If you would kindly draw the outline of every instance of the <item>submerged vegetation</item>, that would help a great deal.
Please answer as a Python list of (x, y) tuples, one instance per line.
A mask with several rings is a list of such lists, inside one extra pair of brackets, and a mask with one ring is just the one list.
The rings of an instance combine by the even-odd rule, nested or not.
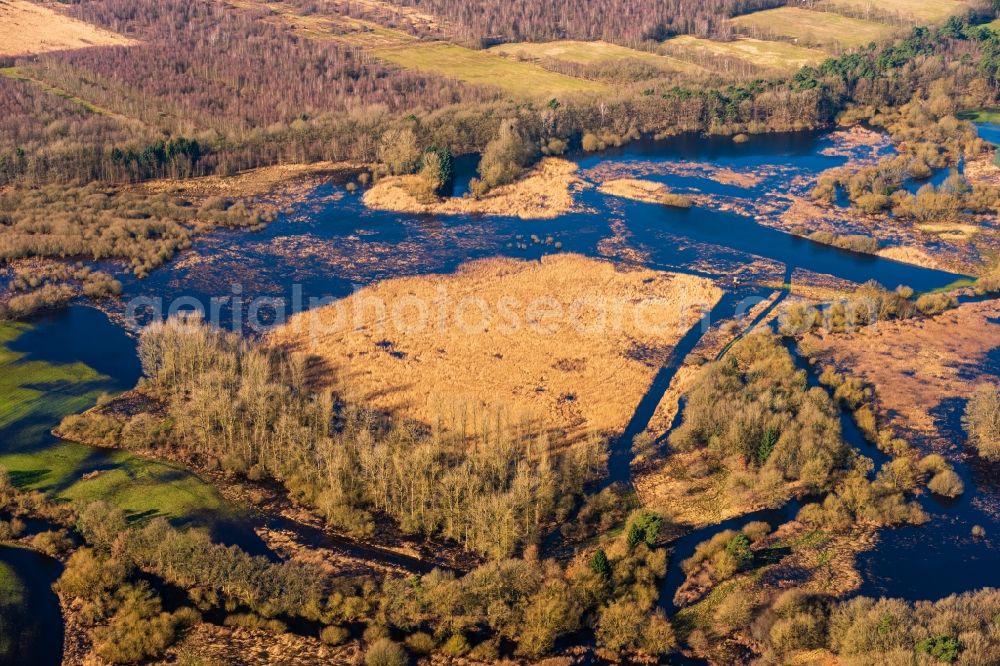
[(172, 257), (176, 252), (189, 246), (193, 235), (209, 227), (255, 227), (264, 223), (265, 218), (249, 210), (245, 202), (216, 197), (196, 202), (179, 195), (145, 193), (91, 184), (77, 188), (52, 186), (33, 190), (21, 189), (0, 193), (0, 258), (8, 261), (30, 257), (112, 259), (124, 261), (130, 270), (142, 276)]
[[(81, 262), (113, 261), (141, 278), (189, 246), (197, 234), (218, 227), (258, 228), (273, 218), (271, 214), (254, 211), (243, 201), (220, 196), (191, 198), (178, 194), (153, 194), (129, 188), (117, 188), (90, 184), (80, 187), (51, 186), (35, 189), (15, 189), (0, 193), (0, 261), (13, 263), (13, 273), (6, 296), (0, 294), (0, 318), (19, 318), (41, 309), (64, 304), (79, 294), (95, 299), (120, 294), (121, 284), (106, 272), (95, 270)], [(20, 268), (17, 261), (34, 260)], [(64, 260), (77, 260), (75, 266), (67, 265)]]

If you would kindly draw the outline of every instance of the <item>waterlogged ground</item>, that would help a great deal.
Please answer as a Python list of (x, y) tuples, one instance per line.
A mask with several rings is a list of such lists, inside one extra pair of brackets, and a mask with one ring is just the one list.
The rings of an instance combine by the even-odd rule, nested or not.
[[(965, 304), (930, 321), (886, 323), (854, 333), (817, 337), (809, 336), (804, 343), (822, 366), (850, 372), (876, 388), (879, 415), (922, 452), (939, 452), (949, 458), (962, 478), (966, 491), (956, 500), (926, 494), (922, 503), (931, 520), (930, 527), (908, 527), (882, 532), (879, 550), (860, 555), (859, 563), (865, 582), (861, 592), (876, 596), (889, 594), (910, 599), (935, 598), (987, 586), (1000, 587), (1000, 570), (996, 566), (1000, 553), (1000, 465), (985, 462), (966, 444), (961, 421), (969, 397), (980, 383), (1000, 381), (1000, 305), (995, 300)], [(986, 529), (986, 538), (972, 537), (972, 528), (977, 525)], [(893, 551), (907, 555), (895, 558), (885, 556)]]
[[(585, 186), (577, 195), (578, 210), (552, 220), (532, 221), (504, 217), (407, 215), (365, 209), (358, 196), (333, 185), (322, 186), (305, 202), (259, 233), (221, 232), (198, 238), (193, 249), (142, 281), (126, 277), (124, 299), (107, 307), (112, 318), (82, 305), (32, 323), (0, 326), (0, 461), (19, 483), (67, 498), (105, 498), (122, 504), (136, 519), (155, 515), (212, 526), (219, 538), (253, 546), (254, 537), (208, 485), (180, 469), (118, 452), (106, 452), (57, 440), (48, 433), (64, 415), (87, 409), (104, 393), (132, 387), (140, 374), (133, 338), (126, 335), (127, 313), (203, 308), (209, 319), (231, 329), (255, 333), (252, 323), (271, 324), (279, 315), (314, 306), (384, 279), (454, 271), (464, 261), (498, 255), (532, 259), (562, 251), (616, 259), (632, 264), (711, 278), (728, 292), (711, 316), (719, 320), (731, 317), (745, 295), (770, 294), (757, 283), (784, 284), (810, 274), (819, 283), (842, 285), (874, 279), (891, 288), (902, 283), (923, 291), (945, 286), (962, 276), (824, 246), (783, 232), (780, 217), (792, 198), (806, 194), (818, 173), (852, 162), (875, 159), (892, 151), (887, 141), (855, 142), (836, 134), (807, 133), (753, 138), (742, 146), (722, 138), (679, 137), (659, 142), (645, 141), (601, 154), (575, 158)], [(866, 591), (932, 599), (988, 580), (975, 574), (991, 561), (992, 547), (957, 538), (961, 529), (942, 527), (961, 507), (942, 506), (931, 526), (892, 532), (865, 562)], [(895, 567), (901, 557), (923, 558), (918, 543), (936, 530), (976, 556), (962, 561), (965, 572), (934, 576), (917, 567)], [(596, 187), (613, 176), (653, 180), (695, 201), (688, 211), (602, 194)], [(648, 422), (681, 358), (674, 358), (661, 370), (632, 420)], [(30, 580), (40, 593), (48, 588), (44, 578), (3, 559), (12, 572), (6, 580)], [(994, 503), (998, 493), (983, 483), (976, 494), (968, 493), (959, 503)], [(474, 161), (460, 159), (456, 194), (466, 190)], [(694, 329), (677, 348), (682, 354), (694, 347), (702, 333)], [(612, 456), (612, 467), (627, 476), (628, 456)], [(688, 538), (692, 545), (711, 535), (708, 530)], [(1000, 535), (1000, 523), (989, 523), (986, 533)], [(0, 581), (0, 595), (16, 586)]]
[[(0, 464), (21, 487), (41, 490), (67, 500), (110, 500), (125, 509), (133, 521), (163, 516), (180, 525), (195, 525), (209, 528), (217, 540), (238, 544), (259, 553), (264, 547), (235, 510), (225, 506), (215, 489), (177, 466), (146, 460), (121, 451), (105, 451), (56, 439), (49, 432), (64, 416), (88, 409), (104, 394), (131, 388), (138, 379), (140, 370), (134, 340), (96, 309), (78, 306), (28, 324), (0, 324)], [(50, 586), (60, 574), (59, 563), (27, 549), (2, 546), (0, 550), (0, 623), (9, 623), (21, 631), (4, 629), (0, 635), (13, 638), (11, 644), (0, 644), (0, 663), (60, 664), (62, 656), (62, 625), (59, 604)]]
[[(516, 218), (457, 215), (415, 215), (368, 210), (357, 196), (329, 184), (316, 191), (312, 198), (259, 233), (223, 232), (199, 238), (193, 250), (145, 280), (126, 279), (125, 304), (133, 297), (150, 297), (164, 310), (198, 304), (210, 315), (214, 307), (225, 326), (242, 328), (249, 319), (268, 323), (277, 311), (307, 308), (311, 300), (345, 296), (358, 287), (392, 277), (449, 272), (468, 259), (502, 255), (526, 259), (561, 251), (625, 260), (654, 268), (716, 277), (728, 285), (760, 280), (782, 283), (790, 269), (800, 268), (858, 283), (874, 278), (890, 288), (904, 283), (920, 291), (943, 286), (959, 276), (871, 256), (850, 253), (778, 231), (775, 220), (789, 204), (787, 194), (806, 194), (817, 175), (827, 169), (888, 154), (888, 143), (856, 145), (839, 135), (802, 133), (754, 138), (739, 146), (727, 138), (677, 137), (661, 141), (644, 141), (600, 154), (576, 158), (581, 176), (588, 185), (576, 195), (579, 210), (551, 220), (529, 221)], [(637, 176), (666, 184), (672, 191), (693, 197), (698, 205), (688, 211), (604, 195), (595, 186), (615, 174)], [(465, 192), (474, 162), (461, 159), (456, 194)], [(284, 305), (262, 302), (259, 298), (279, 299)], [(239, 303), (239, 317), (233, 317), (232, 303)]]
[(107, 499), (117, 503), (135, 516), (163, 515), (178, 520), (192, 519), (197, 513), (218, 510), (222, 504), (212, 488), (170, 465), (155, 463), (120, 452), (108, 452), (57, 440), (49, 432), (65, 416), (90, 408), (101, 395), (132, 387), (140, 375), (134, 340), (109, 322), (102, 312), (78, 306), (28, 325), (12, 324), (0, 326), (0, 441), (4, 442), (0, 462), (18, 485), (46, 491), (67, 499)]

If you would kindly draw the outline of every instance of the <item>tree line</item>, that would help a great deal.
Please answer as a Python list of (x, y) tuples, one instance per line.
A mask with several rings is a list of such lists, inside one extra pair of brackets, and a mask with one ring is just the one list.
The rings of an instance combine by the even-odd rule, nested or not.
[(454, 26), (452, 36), (467, 43), (484, 44), (500, 41), (543, 41), (561, 39), (594, 40), (599, 39), (627, 45), (635, 45), (651, 41), (661, 41), (673, 35), (686, 33), (704, 36), (727, 36), (732, 34), (726, 20), (733, 15), (784, 5), (786, 0), (708, 0), (699, 4), (680, 0), (657, 0), (653, 3), (634, 0), (590, 0), (583, 2), (532, 0), (514, 0), (506, 2), (483, 0), (398, 0), (397, 4), (418, 8), (443, 18)]
[[(989, 104), (994, 99), (1000, 49), (994, 32), (956, 20), (936, 31), (920, 30), (898, 43), (869, 47), (803, 70), (790, 79), (751, 79), (736, 83), (704, 81), (685, 83), (668, 74), (639, 81), (625, 81), (606, 96), (558, 99), (555, 104), (513, 103), (496, 91), (382, 66), (336, 43), (309, 41), (262, 19), (266, 15), (201, 0), (174, 0), (138, 8), (123, 0), (100, 0), (70, 6), (78, 17), (145, 40), (139, 47), (99, 47), (81, 52), (52, 54), (18, 64), (26, 72), (105, 108), (141, 121), (123, 128), (110, 117), (89, 118), (75, 103), (57, 98), (25, 82), (0, 80), (0, 95), (25, 97), (28, 103), (11, 104), (15, 112), (0, 121), (12, 131), (0, 133), (0, 179), (9, 180), (136, 180), (165, 175), (181, 176), (231, 172), (280, 162), (328, 160), (376, 161), (380, 136), (400, 124), (416, 123), (422, 147), (439, 146), (456, 154), (481, 151), (498, 133), (502, 120), (513, 118), (539, 146), (550, 140), (573, 141), (585, 133), (622, 135), (698, 131), (726, 134), (804, 129), (826, 125), (851, 102), (870, 107), (901, 106), (945, 74), (966, 94), (965, 105)], [(160, 160), (159, 141), (198, 145), (197, 155), (179, 153)]]
[(139, 449), (177, 446), (196, 461), (220, 464), (225, 470), (258, 480), (272, 477), (282, 482), (291, 494), (313, 507), (332, 525), (366, 537), (374, 533), (377, 515), (391, 516), (408, 532), (453, 540), (470, 550), (495, 558), (506, 557), (537, 541), (541, 533), (569, 513), (587, 483), (602, 475), (604, 467), (604, 443), (596, 439), (571, 444), (534, 426), (511, 421), (502, 414), (468, 412), (461, 406), (430, 428), (372, 411), (351, 397), (349, 382), (333, 389), (314, 386), (309, 377), (316, 372), (306, 357), (252, 342), (197, 322), (175, 318), (146, 328), (138, 346), (146, 378), (138, 389), (161, 402), (166, 412), (164, 417), (142, 414), (125, 420), (97, 413), (67, 419), (61, 428), (70, 437)]
[[(513, 655), (534, 659), (550, 654), (560, 639), (593, 634), (599, 646), (615, 654), (660, 657), (677, 647), (671, 622), (655, 608), (658, 584), (666, 568), (666, 551), (658, 546), (660, 523), (656, 515), (640, 511), (630, 517), (622, 534), (605, 536), (566, 566), (539, 558), (532, 548), (520, 559), (501, 559), (481, 565), (462, 577), (437, 570), (422, 576), (337, 576), (318, 565), (250, 555), (237, 547), (213, 543), (204, 529), (178, 529), (163, 518), (137, 520), (105, 501), (69, 504), (48, 499), (41, 493), (19, 490), (5, 474), (0, 474), (0, 516), (54, 523), (66, 544), (60, 555), (68, 560), (56, 589), (72, 601), (75, 619), (86, 629), (96, 654), (112, 663), (133, 663), (160, 656), (192, 626), (207, 621), (283, 633), (291, 629), (333, 645), (361, 638), (372, 657), (389, 648), (404, 658), (434, 653), (490, 661)], [(184, 593), (167, 605), (162, 591), (168, 586)], [(12, 536), (0, 531), (0, 542)]]

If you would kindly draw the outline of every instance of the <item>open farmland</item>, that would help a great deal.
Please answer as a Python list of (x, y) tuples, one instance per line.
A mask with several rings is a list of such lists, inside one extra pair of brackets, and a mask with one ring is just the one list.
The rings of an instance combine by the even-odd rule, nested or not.
[(355, 18), (339, 14), (322, 14), (306, 13), (297, 7), (284, 2), (265, 2), (261, 0), (228, 0), (228, 4), (238, 8), (252, 10), (262, 10), (271, 14), (266, 20), (275, 25), (286, 27), (299, 36), (308, 39), (327, 41), (331, 40), (361, 48), (374, 48), (392, 46), (414, 41), (415, 37), (404, 32), (382, 26), (374, 22)]
[(823, 6), (835, 10), (842, 10), (853, 15), (876, 21), (896, 20), (911, 23), (937, 23), (945, 20), (950, 16), (969, 9), (965, 3), (953, 0), (827, 0)]
[(834, 50), (858, 47), (890, 37), (897, 29), (885, 24), (853, 18), (830, 12), (815, 11), (796, 7), (782, 7), (736, 17), (730, 21), (732, 25), (749, 36), (763, 38), (783, 38), (792, 40), (801, 45), (818, 46)]
[(5, 0), (0, 3), (0, 56), (21, 56), (68, 49), (75, 49), (94, 46), (119, 45), (130, 45), (136, 42), (116, 34), (74, 19), (42, 6), (23, 0)]
[(551, 59), (583, 65), (589, 65), (603, 62), (635, 59), (669, 71), (687, 72), (699, 69), (696, 65), (674, 57), (661, 55), (620, 46), (602, 41), (591, 41), (562, 40), (553, 42), (537, 43), (522, 42), (498, 45), (489, 49), (493, 52), (526, 60), (534, 60)]
[(665, 46), (678, 56), (708, 66), (704, 61), (733, 58), (764, 69), (783, 71), (792, 71), (807, 65), (815, 65), (829, 56), (821, 50), (794, 45), (786, 42), (766, 41), (750, 38), (739, 39), (732, 41), (719, 41), (683, 35), (667, 41)]
[(577, 93), (595, 93), (607, 91), (607, 87), (600, 83), (549, 71), (535, 64), (514, 61), (487, 51), (476, 51), (452, 44), (435, 42), (418, 44), (396, 48), (377, 49), (374, 53), (381, 59), (418, 72), (443, 76), (472, 84), (495, 86), (514, 96), (529, 98), (548, 98)]

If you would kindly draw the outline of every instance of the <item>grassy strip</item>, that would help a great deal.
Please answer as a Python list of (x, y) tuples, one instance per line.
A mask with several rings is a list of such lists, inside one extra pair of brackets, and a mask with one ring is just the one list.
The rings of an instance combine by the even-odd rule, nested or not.
[(574, 93), (606, 93), (610, 91), (605, 84), (552, 72), (532, 63), (519, 62), (485, 51), (476, 51), (459, 46), (445, 43), (421, 43), (397, 48), (377, 49), (374, 53), (382, 59), (406, 68), (453, 78), (468, 83), (498, 87), (515, 97), (542, 99), (552, 98)]
[[(225, 510), (222, 500), (213, 488), (179, 467), (144, 459), (122, 451), (103, 451), (53, 438), (48, 432), (64, 415), (82, 411), (93, 405), (101, 394), (114, 388), (113, 382), (82, 363), (56, 364), (26, 360), (23, 354), (11, 350), (9, 344), (31, 328), (19, 323), (0, 324), (0, 430), (3, 434), (0, 464), (20, 486), (50, 492), (56, 497), (69, 500), (105, 499), (113, 502), (131, 514), (145, 517), (159, 515), (182, 521), (192, 520), (207, 511)], [(95, 471), (100, 472), (88, 479), (83, 476)]]
[(873, 8), (887, 15), (896, 15), (914, 25), (919, 23), (928, 24), (935, 24), (946, 20), (949, 16), (956, 15), (969, 9), (965, 3), (954, 0), (879, 0), (875, 3), (871, 0), (826, 0), (826, 4), (833, 11), (844, 10), (863, 13), (868, 12)]
[(39, 79), (34, 78), (27, 75), (16, 67), (0, 68), (0, 75), (9, 78), (24, 82), (35, 84), (46, 93), (54, 95), (76, 104), (91, 113), (115, 119), (125, 124), (144, 125), (141, 121), (115, 112), (104, 107), (99, 106)]
[(541, 60), (547, 58), (583, 65), (591, 65), (603, 62), (632, 59), (641, 61), (667, 71), (680, 72), (693, 72), (702, 71), (701, 67), (677, 58), (638, 50), (601, 41), (590, 42), (573, 40), (561, 40), (542, 43), (523, 42), (503, 44), (489, 48), (490, 52), (510, 57)]
[(734, 58), (765, 69), (789, 72), (793, 72), (806, 65), (817, 65), (827, 58), (828, 54), (820, 50), (798, 46), (785, 42), (769, 41), (747, 38), (725, 42), (687, 35), (683, 35), (667, 40), (666, 46), (675, 50), (676, 54), (682, 57), (698, 58), (703, 57), (721, 57)]
[[(1000, 124), (1000, 109), (984, 109), (975, 111), (965, 111), (958, 114), (958, 119), (979, 123), (985, 123)], [(1000, 30), (1000, 23), (998, 23), (997, 29)]]
[(735, 27), (760, 33), (754, 36), (775, 36), (794, 40), (798, 43), (808, 45), (818, 45), (827, 48), (858, 47), (886, 39), (896, 32), (896, 28), (884, 24), (848, 17), (833, 13), (816, 11), (795, 7), (780, 7), (780, 8), (751, 13), (733, 18), (731, 22)]

